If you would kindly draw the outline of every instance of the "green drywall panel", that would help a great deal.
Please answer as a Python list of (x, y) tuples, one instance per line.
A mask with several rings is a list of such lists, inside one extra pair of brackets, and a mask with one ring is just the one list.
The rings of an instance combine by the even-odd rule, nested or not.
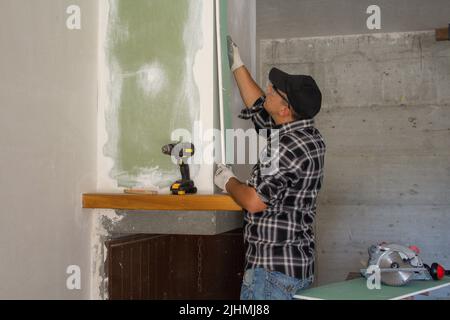
[(178, 170), (169, 157), (161, 154), (161, 146), (171, 142), (170, 136), (174, 129), (183, 128), (192, 131), (193, 122), (199, 118), (199, 91), (192, 72), (195, 55), (202, 45), (202, 35), (200, 22), (202, 9), (202, 0), (110, 0), (106, 46), (106, 61), (109, 68), (110, 80), (109, 93), (111, 101), (116, 104), (106, 116), (108, 140), (104, 150), (105, 154), (113, 158), (114, 166), (110, 174), (113, 179), (117, 179), (119, 187), (130, 187), (139, 184), (143, 176), (159, 187), (166, 187), (172, 182), (173, 176), (179, 175)]
[(425, 292), (434, 290), (433, 288), (440, 286), (447, 286), (450, 282), (450, 277), (446, 277), (439, 281), (423, 281), (419, 280), (410, 282), (406, 285), (399, 287), (397, 287), (382, 285), (380, 289), (369, 290), (367, 286), (367, 280), (364, 278), (360, 278), (342, 282), (334, 283), (319, 287), (299, 291), (297, 295), (311, 299), (336, 300), (382, 300), (397, 299), (401, 297), (417, 295), (420, 292)]

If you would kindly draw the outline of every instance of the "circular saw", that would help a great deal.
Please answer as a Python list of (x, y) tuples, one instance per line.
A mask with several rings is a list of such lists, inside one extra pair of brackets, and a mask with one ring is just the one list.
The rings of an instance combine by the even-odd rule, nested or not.
[[(374, 245), (369, 248), (369, 258), (368, 265), (378, 267), (381, 275), (381, 282), (386, 285), (395, 286), (402, 286), (413, 280), (431, 280), (432, 278), (428, 270), (421, 259), (418, 255), (419, 251), (417, 247), (408, 247), (396, 244), (382, 244), (380, 245)], [(370, 276), (370, 275), (365, 268), (360, 272), (366, 277)]]

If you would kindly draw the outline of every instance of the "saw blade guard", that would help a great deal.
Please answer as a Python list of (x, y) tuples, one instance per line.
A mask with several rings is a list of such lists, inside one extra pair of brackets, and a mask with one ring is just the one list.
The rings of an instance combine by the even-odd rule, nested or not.
[[(410, 264), (404, 261), (399, 252), (390, 250), (381, 255), (379, 259), (378, 265), (380, 269), (395, 269), (410, 268), (411, 266)], [(381, 282), (386, 285), (395, 286), (402, 286), (406, 284), (411, 281), (414, 273), (407, 271), (398, 271), (394, 272), (381, 272)]]

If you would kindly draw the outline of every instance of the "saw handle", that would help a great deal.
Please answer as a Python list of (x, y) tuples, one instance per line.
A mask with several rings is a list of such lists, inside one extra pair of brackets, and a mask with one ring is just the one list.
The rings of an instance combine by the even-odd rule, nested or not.
[(434, 280), (440, 280), (444, 278), (446, 276), (450, 276), (450, 270), (445, 270), (445, 268), (439, 264), (438, 263), (434, 263), (430, 266), (426, 265), (425, 266), (428, 270), (431, 276)]

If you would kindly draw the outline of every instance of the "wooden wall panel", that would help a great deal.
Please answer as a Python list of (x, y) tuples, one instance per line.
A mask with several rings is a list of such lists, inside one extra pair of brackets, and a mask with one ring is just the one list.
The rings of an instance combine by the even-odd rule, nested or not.
[(239, 299), (244, 263), (244, 248), (242, 230), (236, 230), (222, 235), (210, 236), (172, 235), (135, 235), (112, 240), (107, 243), (108, 252), (107, 265), (109, 298), (113, 300), (172, 299)]

